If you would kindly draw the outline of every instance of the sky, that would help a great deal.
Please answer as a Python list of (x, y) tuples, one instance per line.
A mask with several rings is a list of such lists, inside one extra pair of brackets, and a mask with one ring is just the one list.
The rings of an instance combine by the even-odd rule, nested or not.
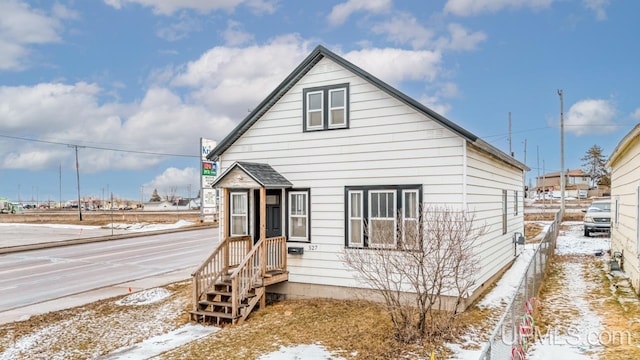
[(196, 196), (200, 185), (200, 137), (220, 141), (319, 44), (327, 48), (422, 103), (529, 166), (528, 182), (540, 174), (561, 170), (560, 88), (563, 92), (565, 169), (583, 168), (581, 159), (592, 145), (599, 145), (607, 158), (624, 135), (640, 120), (639, 82), (640, 47), (638, 43), (640, 2), (613, 0), (444, 0), (438, 1), (344, 0), (307, 1), (281, 0), (0, 0), (0, 196), (23, 201), (57, 201), (77, 198), (76, 148), (82, 197), (104, 198), (112, 193), (115, 198), (148, 201), (155, 188), (160, 196)]

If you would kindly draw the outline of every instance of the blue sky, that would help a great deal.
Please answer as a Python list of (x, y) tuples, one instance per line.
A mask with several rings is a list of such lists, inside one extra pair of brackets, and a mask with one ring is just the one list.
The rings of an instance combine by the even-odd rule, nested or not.
[(511, 149), (517, 159), (524, 162), (531, 168), (530, 178), (540, 173), (560, 170), (560, 99), (556, 90), (564, 90), (565, 132), (565, 167), (581, 168), (581, 159), (589, 147), (598, 144), (608, 156), (625, 134), (640, 120), (640, 99), (638, 95), (640, 53), (638, 45), (640, 2), (613, 0), (464, 0), (420, 1), (367, 0), (307, 1), (279, 0), (94, 0), (90, 1), (0, 0), (0, 196), (24, 200), (60, 200), (76, 198), (75, 150), (68, 144), (79, 146), (81, 196), (100, 198), (112, 191), (115, 197), (148, 200), (154, 188), (162, 195), (195, 196), (199, 185), (199, 137), (220, 140), (303, 60), (316, 45), (321, 44), (397, 88), (504, 151), (509, 152), (508, 112), (512, 115)]

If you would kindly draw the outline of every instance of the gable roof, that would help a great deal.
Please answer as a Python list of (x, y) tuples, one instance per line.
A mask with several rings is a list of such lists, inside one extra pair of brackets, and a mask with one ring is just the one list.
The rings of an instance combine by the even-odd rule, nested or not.
[(619, 142), (607, 161), (606, 166), (612, 167), (613, 163), (617, 161), (619, 157), (623, 155), (627, 149), (632, 143), (635, 140), (640, 136), (640, 124), (636, 124), (632, 130), (627, 134), (625, 135), (623, 139)]
[(261, 186), (267, 188), (289, 188), (293, 186), (288, 180), (269, 165), (264, 163), (240, 162), (236, 162), (231, 166), (213, 182), (212, 187), (214, 187), (225, 178), (228, 174), (232, 173), (234, 169), (239, 168)]
[(207, 155), (207, 159), (215, 161), (223, 153), (237, 140), (258, 120), (308, 72), (321, 60), (326, 57), (342, 66), (418, 112), (426, 115), (444, 127), (450, 130), (478, 148), (492, 156), (511, 165), (526, 171), (530, 170), (528, 167), (496, 148), (480, 139), (475, 135), (391, 86), (319, 44), (284, 80), (278, 87), (274, 90), (230, 133)]

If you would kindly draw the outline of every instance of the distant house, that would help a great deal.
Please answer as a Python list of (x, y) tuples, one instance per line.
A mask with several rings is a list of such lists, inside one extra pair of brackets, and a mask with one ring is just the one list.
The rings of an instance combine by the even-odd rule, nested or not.
[(640, 124), (638, 124), (620, 141), (608, 160), (607, 165), (611, 170), (612, 225), (611, 230), (611, 253), (620, 256), (620, 264), (629, 277), (636, 292), (640, 292), (640, 158)]
[(175, 210), (175, 206), (173, 202), (167, 201), (161, 201), (157, 202), (147, 202), (143, 204), (143, 210), (146, 211), (162, 211)]
[[(213, 186), (221, 190), (220, 217), (220, 246), (194, 274), (194, 315), (217, 318), (228, 316), (233, 319), (246, 315), (245, 311), (267, 292), (288, 297), (326, 297), (342, 299), (353, 297), (352, 289), (361, 286), (338, 257), (345, 247), (363, 248), (394, 246), (395, 242), (383, 244), (367, 224), (382, 223), (397, 226), (396, 214), (403, 214), (403, 221), (414, 219), (422, 203), (475, 211), (477, 222), (488, 225), (489, 233), (479, 241), (476, 254), (480, 262), (473, 291), (466, 300), (476, 298), (515, 258), (514, 234), (524, 232), (523, 205), (526, 166), (454, 123), (322, 46), (318, 47), (208, 155), (208, 160), (219, 161), (221, 172)], [(254, 279), (251, 286), (234, 285), (246, 278)], [(250, 302), (245, 306), (231, 302), (231, 298)], [(223, 281), (231, 273), (231, 279)]]

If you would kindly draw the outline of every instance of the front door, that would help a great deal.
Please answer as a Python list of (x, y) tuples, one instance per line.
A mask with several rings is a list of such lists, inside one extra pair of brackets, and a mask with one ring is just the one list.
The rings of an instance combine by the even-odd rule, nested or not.
[[(268, 189), (266, 195), (266, 219), (265, 223), (266, 227), (266, 238), (273, 237), (282, 236), (282, 191), (278, 189)], [(255, 190), (254, 197), (256, 203), (255, 212), (255, 220), (254, 243), (259, 242), (260, 230), (260, 199), (259, 190)]]
[(267, 190), (266, 199), (266, 238), (281, 236), (282, 234), (282, 224), (281, 201), (281, 190)]

